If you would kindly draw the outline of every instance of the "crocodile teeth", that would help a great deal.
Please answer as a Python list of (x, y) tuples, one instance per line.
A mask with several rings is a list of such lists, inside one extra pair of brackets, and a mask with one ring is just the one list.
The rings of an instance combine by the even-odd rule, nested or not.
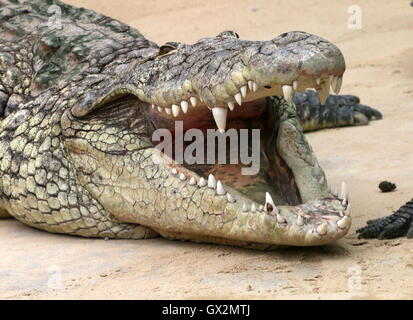
[(250, 80), (249, 80), (247, 84), (248, 84), (248, 89), (249, 87), (250, 91), (254, 92), (257, 91), (257, 85), (254, 81)]
[(264, 206), (262, 205), (260, 205), (258, 209), (261, 213), (264, 209)]
[(193, 107), (196, 107), (197, 103), (197, 98), (195, 97), (190, 97), (190, 101)]
[(243, 202), (245, 203), (243, 203), (242, 212), (247, 212), (248, 211), (248, 207), (247, 203)]
[(302, 216), (300, 215), (298, 215), (296, 222), (297, 225), (299, 226), (303, 226), (304, 224), (304, 220)]
[(316, 78), (315, 80), (317, 85), (320, 85), (321, 83), (321, 78)]
[(252, 92), (254, 92), (258, 90), (258, 86), (256, 82), (253, 82), (252, 85)]
[(277, 213), (276, 218), (277, 216), (277, 222), (280, 223), (285, 223), (286, 221), (284, 217)]
[(228, 202), (233, 203), (235, 202), (235, 200), (231, 194), (227, 193), (227, 198)]
[(177, 117), (179, 115), (181, 108), (177, 105), (173, 104), (172, 107), (172, 112), (174, 117)]
[(348, 196), (348, 190), (347, 186), (345, 182), (342, 182), (341, 187), (340, 199), (347, 200)]
[(337, 224), (339, 228), (343, 229), (347, 228), (350, 224), (351, 220), (348, 216), (344, 216), (341, 220), (337, 221)]
[(151, 108), (154, 109), (155, 109), (155, 105), (153, 104), (151, 104)]
[(271, 196), (268, 192), (266, 192), (265, 197), (266, 198), (265, 205), (265, 210), (269, 213), (273, 212), (276, 207)]
[(293, 91), (293, 87), (290, 85), (283, 85), (282, 88), (283, 94), (286, 101), (291, 103), (292, 101)]
[(329, 79), (326, 79), (324, 83), (322, 85), (320, 90), (318, 91), (317, 91), (319, 96), (320, 102), (323, 106), (324, 105), (328, 97), (330, 88)]
[(349, 203), (347, 207), (345, 212), (345, 216), (350, 216), (351, 214), (351, 204)]
[(217, 195), (225, 195), (226, 193), (225, 189), (223, 188), (222, 184), (218, 179), (216, 190)]
[(183, 100), (182, 102), (181, 100), (181, 106), (183, 113), (187, 113), (189, 106), (188, 102)]
[(298, 89), (298, 83), (299, 85), (298, 80), (295, 80), (293, 83), (293, 87), (294, 91), (297, 91)]
[(251, 205), (251, 212), (256, 212), (257, 209), (254, 203)]
[(328, 229), (327, 223), (322, 223), (324, 224), (319, 225), (316, 230), (317, 230), (318, 234), (323, 235), (325, 235), (327, 232), (327, 227)]
[(180, 180), (182, 181), (186, 180), (186, 177), (182, 172), (179, 177)]
[(343, 78), (341, 77), (336, 76), (332, 75), (330, 78), (331, 87), (333, 91), (335, 94), (339, 94), (340, 92)]
[(215, 189), (216, 189), (217, 185), (217, 182), (214, 176), (215, 175), (209, 174), (208, 179), (208, 188)]
[(242, 100), (241, 93), (238, 93), (234, 95), (234, 99), (235, 99), (239, 106), (241, 106), (242, 102)]
[(173, 168), (171, 172), (172, 172), (173, 175), (177, 175), (178, 173), (177, 169), (175, 168)]
[(247, 86), (245, 85), (241, 87), (240, 90), (242, 97), (245, 98), (247, 94)]
[(157, 106), (158, 113), (159, 112), (163, 112), (163, 108), (159, 106)]
[(169, 115), (172, 113), (172, 109), (170, 108), (165, 108), (166, 113)]
[(228, 108), (232, 111), (233, 111), (235, 107), (234, 102), (231, 101), (226, 104), (228, 104)]
[(215, 107), (212, 109), (212, 113), (217, 126), (219, 131), (222, 133), (226, 132), (225, 131), (227, 118), (227, 114), (228, 110), (227, 108)]
[(192, 176), (189, 182), (189, 185), (193, 186), (196, 185), (196, 179), (193, 177)]
[(205, 187), (207, 185), (206, 180), (202, 177), (201, 177), (198, 183), (198, 186), (201, 187)]

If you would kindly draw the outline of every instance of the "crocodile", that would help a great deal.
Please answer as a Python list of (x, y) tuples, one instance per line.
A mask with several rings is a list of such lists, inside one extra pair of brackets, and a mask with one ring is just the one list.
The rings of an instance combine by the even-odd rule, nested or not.
[[(201, 39), (193, 44), (170, 42), (160, 46), (144, 37), (139, 31), (119, 21), (87, 9), (74, 7), (55, 0), (0, 0), (0, 216), (14, 218), (29, 226), (48, 232), (111, 239), (146, 239), (160, 236), (170, 239), (233, 245), (254, 248), (267, 248), (281, 246), (313, 246), (331, 243), (346, 235), (351, 225), (347, 186), (343, 183), (339, 192), (330, 190), (324, 172), (302, 131), (336, 126), (366, 124), (372, 117), (381, 118), (381, 113), (361, 104), (355, 96), (339, 96), (345, 64), (342, 53), (335, 45), (320, 37), (301, 31), (286, 32), (268, 41), (243, 41), (234, 31), (225, 31), (214, 37)], [(248, 163), (240, 162), (188, 163), (177, 158), (192, 145), (175, 137), (170, 144), (175, 150), (171, 155), (160, 148), (160, 132), (178, 133), (179, 129), (186, 134), (195, 129), (204, 134), (214, 131), (215, 144), (231, 130), (241, 137), (247, 156), (258, 150), (258, 172), (242, 174)], [(253, 130), (259, 132), (258, 140), (253, 139)], [(330, 86), (337, 95), (330, 95)]]

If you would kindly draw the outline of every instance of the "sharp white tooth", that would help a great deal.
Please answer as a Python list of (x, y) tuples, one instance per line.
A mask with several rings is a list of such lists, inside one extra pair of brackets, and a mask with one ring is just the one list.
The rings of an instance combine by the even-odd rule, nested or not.
[(348, 190), (347, 186), (345, 182), (342, 182), (341, 187), (340, 199), (347, 200), (348, 196)]
[(322, 86), (320, 91), (317, 91), (319, 96), (320, 102), (323, 106), (324, 105), (329, 95), (330, 86), (329, 81), (329, 79), (325, 79), (325, 81)]
[(234, 95), (234, 99), (235, 99), (239, 106), (241, 106), (242, 102), (242, 100), (241, 93), (238, 93)]
[(190, 101), (193, 107), (196, 107), (197, 103), (197, 98), (195, 97), (190, 97)]
[(298, 89), (298, 83), (299, 85), (298, 80), (295, 80), (293, 83), (293, 87), (294, 91), (297, 91)]
[(151, 104), (151, 108), (154, 109), (155, 109), (155, 105), (153, 104)]
[(227, 114), (228, 110), (227, 108), (215, 107), (212, 109), (212, 113), (217, 126), (219, 131), (222, 133), (226, 132), (225, 131), (227, 118)]
[(351, 204), (349, 203), (347, 207), (345, 212), (345, 216), (350, 216), (351, 214)]
[(316, 78), (315, 80), (317, 85), (320, 85), (321, 83), (321, 78)]
[(248, 207), (247, 203), (243, 202), (245, 203), (243, 203), (242, 212), (247, 212), (248, 211)]
[(180, 111), (181, 108), (177, 105), (173, 104), (172, 107), (172, 112), (174, 117), (177, 117), (179, 115)]
[(252, 91), (253, 91), (253, 81), (250, 80), (247, 82), (249, 90)]
[(319, 225), (316, 230), (317, 230), (318, 234), (323, 235), (325, 235), (327, 233), (327, 229), (328, 229), (327, 223), (322, 223), (324, 224)]
[(251, 212), (256, 212), (256, 207), (254, 203), (251, 205)]
[(189, 182), (189, 185), (193, 186), (197, 184), (195, 183), (197, 183), (195, 178), (193, 177), (192, 176)]
[(189, 106), (188, 102), (186, 101), (181, 101), (181, 106), (183, 113), (187, 113)]
[(198, 186), (201, 187), (205, 187), (207, 185), (206, 180), (202, 177), (201, 177), (198, 183)]
[(226, 192), (222, 185), (220, 181), (218, 179), (216, 190), (217, 195), (225, 195), (226, 193)]
[(186, 177), (182, 172), (179, 177), (180, 180), (182, 181), (186, 180)]
[(258, 87), (255, 81), (254, 83), (253, 81), (252, 86), (252, 91), (255, 92), (257, 91)]
[(283, 85), (282, 88), (284, 97), (286, 101), (291, 103), (292, 102), (293, 92), (293, 87), (290, 85)]
[(342, 201), (342, 205), (345, 206), (347, 205), (347, 200), (345, 199), (343, 200)]
[(265, 205), (265, 210), (269, 213), (274, 213), (274, 211), (276, 207), (271, 196), (268, 192), (266, 192), (265, 197), (266, 198)]
[(233, 203), (235, 202), (235, 200), (231, 194), (229, 193), (227, 193), (227, 198), (228, 202)]
[(231, 101), (226, 104), (228, 104), (228, 108), (232, 111), (233, 111), (235, 107), (234, 102)]
[(343, 78), (341, 77), (335, 76), (332, 83), (331, 84), (332, 89), (335, 94), (339, 94), (341, 89)]
[(159, 106), (157, 106), (158, 113), (159, 112), (163, 112), (163, 108), (162, 108)]
[(284, 217), (277, 213), (276, 218), (277, 216), (277, 222), (280, 223), (285, 223), (286, 221)]
[(341, 220), (337, 221), (337, 224), (339, 228), (343, 229), (347, 228), (350, 224), (351, 223), (351, 219), (347, 216), (344, 216)]
[(209, 174), (208, 179), (208, 187), (212, 189), (216, 189), (217, 185), (217, 182), (214, 176), (215, 175)]
[(245, 85), (241, 87), (240, 90), (242, 97), (245, 98), (247, 94), (247, 86)]
[(172, 113), (172, 109), (170, 108), (165, 108), (166, 113), (169, 115)]
[(177, 175), (178, 173), (177, 169), (175, 168), (173, 168), (171, 172), (172, 172), (173, 175)]
[(264, 206), (262, 205), (260, 205), (258, 210), (261, 212), (264, 210)]
[(302, 216), (300, 215), (298, 215), (296, 222), (297, 225), (299, 226), (303, 226), (304, 224), (304, 220)]

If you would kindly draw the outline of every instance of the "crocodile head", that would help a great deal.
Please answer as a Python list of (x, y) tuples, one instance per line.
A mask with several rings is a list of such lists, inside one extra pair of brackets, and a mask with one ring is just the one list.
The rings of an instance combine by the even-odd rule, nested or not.
[[(314, 88), (323, 101), (328, 96), (330, 86), (338, 94), (345, 68), (343, 56), (337, 47), (322, 38), (303, 32), (285, 33), (269, 41), (243, 41), (233, 32), (224, 32), (215, 37), (202, 39), (193, 45), (170, 43), (152, 49), (145, 60), (124, 67), (109, 88), (102, 88), (102, 93), (89, 95), (82, 103), (77, 103), (63, 116), (62, 125), (66, 144), (72, 162), (77, 169), (79, 181), (105, 209), (121, 221), (145, 225), (170, 238), (186, 239), (224, 243), (258, 243), (280, 245), (318, 245), (332, 242), (344, 236), (350, 227), (349, 209), (345, 184), (340, 195), (330, 193), (324, 173), (304, 135), (298, 122), (295, 107), (291, 102), (293, 92)], [(224, 160), (216, 158), (216, 142), (207, 144), (208, 137), (212, 134), (216, 141), (231, 132), (240, 142), (223, 144), (236, 149), (235, 158), (231, 160), (227, 152)], [(194, 163), (183, 157), (193, 146), (195, 136), (190, 129), (199, 129), (204, 139), (197, 152), (204, 153), (204, 163)], [(243, 161), (241, 152), (258, 155), (254, 164)], [(215, 161), (205, 160), (211, 153)], [(169, 133), (172, 138), (169, 142), (165, 140)], [(259, 133), (254, 139), (253, 128)], [(160, 153), (159, 148), (160, 141), (164, 147)]]

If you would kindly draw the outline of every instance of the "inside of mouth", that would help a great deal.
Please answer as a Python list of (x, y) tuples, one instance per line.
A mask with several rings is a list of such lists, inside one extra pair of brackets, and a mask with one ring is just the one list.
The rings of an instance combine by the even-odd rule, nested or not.
[[(152, 130), (151, 137), (154, 130), (161, 128), (168, 129), (172, 135), (172, 158), (177, 162), (179, 154), (184, 155), (188, 147), (196, 140), (182, 141), (186, 133), (191, 129), (199, 129), (204, 137), (203, 146), (203, 157), (199, 158), (201, 162), (191, 164), (187, 163), (184, 158), (180, 164), (189, 170), (206, 179), (212, 174), (228, 188), (232, 188), (248, 198), (258, 203), (263, 203), (263, 196), (266, 192), (270, 193), (276, 205), (288, 205), (292, 206), (302, 203), (299, 191), (292, 171), (280, 155), (276, 147), (276, 142), (279, 124), (278, 113), (265, 97), (244, 103), (233, 111), (228, 111), (226, 130), (235, 129), (238, 137), (238, 143), (231, 142), (230, 138), (226, 139), (224, 164), (218, 157), (218, 139), (214, 139), (214, 147), (208, 141), (208, 130), (218, 134), (217, 127), (211, 112), (205, 105), (200, 105), (195, 108), (190, 108), (186, 114), (182, 114), (177, 118), (160, 113), (155, 109), (147, 109), (147, 118), (151, 125)], [(247, 152), (252, 157), (254, 140), (249, 133), (247, 144), (240, 133), (244, 128), (250, 132), (254, 129), (259, 129), (259, 157), (258, 172), (254, 174), (242, 174), (242, 168), (251, 167), (252, 163), (247, 163), (241, 159), (240, 152)], [(236, 162), (231, 164), (230, 150), (234, 150)], [(213, 153), (213, 163), (208, 164), (207, 155), (211, 156), (211, 149)], [(151, 141), (156, 146), (160, 141)]]

